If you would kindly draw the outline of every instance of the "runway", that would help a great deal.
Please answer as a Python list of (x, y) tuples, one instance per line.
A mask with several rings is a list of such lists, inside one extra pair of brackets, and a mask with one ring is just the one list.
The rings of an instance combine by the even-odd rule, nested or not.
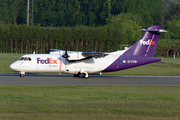
[(31, 74), (27, 74), (23, 77), (19, 77), (19, 74), (0, 74), (0, 85), (59, 85), (57, 86), (64, 85), (68, 85), (72, 86), (76, 85), (89, 86), (95, 85), (96, 86), (138, 86), (150, 86), (148, 85), (157, 86), (180, 86), (180, 76), (124, 76), (104, 75), (90, 75), (90, 78), (86, 79), (81, 77), (77, 78), (73, 77), (73, 75), (41, 75)]

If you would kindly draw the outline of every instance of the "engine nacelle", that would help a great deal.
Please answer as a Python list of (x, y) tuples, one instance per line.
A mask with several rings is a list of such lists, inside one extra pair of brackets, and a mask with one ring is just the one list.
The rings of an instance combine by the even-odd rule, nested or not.
[(68, 53), (68, 57), (69, 55), (68, 60), (72, 61), (70, 60), (80, 60), (85, 58), (86, 57), (82, 56), (82, 52), (74, 52), (72, 53)]

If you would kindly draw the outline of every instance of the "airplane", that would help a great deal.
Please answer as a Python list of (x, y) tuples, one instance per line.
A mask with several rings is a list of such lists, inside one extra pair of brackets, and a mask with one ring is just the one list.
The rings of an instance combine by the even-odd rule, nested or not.
[(134, 44), (132, 46), (125, 50), (117, 51), (108, 53), (104, 52), (87, 52), (71, 51), (63, 50), (51, 49), (51, 51), (53, 51), (48, 54), (28, 54), (24, 55), (18, 60), (10, 65), (10, 68), (16, 71), (19, 71), (20, 77), (23, 77), (26, 72), (29, 72), (36, 73), (34, 72), (47, 73), (51, 72), (73, 74), (75, 78), (81, 75), (85, 78), (89, 78), (89, 74), (103, 72), (110, 72), (122, 70), (130, 68), (147, 64), (159, 61), (163, 60), (162, 59), (158, 57), (154, 57), (154, 55), (158, 42), (161, 33), (166, 31), (162, 29), (162, 26), (151, 26), (146, 29), (143, 29), (145, 32), (141, 39)]

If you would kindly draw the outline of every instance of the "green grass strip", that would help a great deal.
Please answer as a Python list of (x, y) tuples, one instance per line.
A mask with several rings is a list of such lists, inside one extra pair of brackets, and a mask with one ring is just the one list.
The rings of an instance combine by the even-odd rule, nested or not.
[(81, 119), (79, 120), (88, 119), (180, 119), (180, 87), (165, 87), (143, 86), (0, 86), (0, 119), (64, 119)]

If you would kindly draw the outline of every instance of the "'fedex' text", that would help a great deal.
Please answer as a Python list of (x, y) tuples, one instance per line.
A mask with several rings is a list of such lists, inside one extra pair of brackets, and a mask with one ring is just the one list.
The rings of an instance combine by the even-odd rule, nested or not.
[(147, 41), (140, 40), (140, 45), (155, 45), (155, 41), (152, 41), (152, 39), (150, 39)]
[(37, 59), (37, 64), (57, 64), (57, 60), (55, 60), (51, 58), (44, 59), (38, 58)]

